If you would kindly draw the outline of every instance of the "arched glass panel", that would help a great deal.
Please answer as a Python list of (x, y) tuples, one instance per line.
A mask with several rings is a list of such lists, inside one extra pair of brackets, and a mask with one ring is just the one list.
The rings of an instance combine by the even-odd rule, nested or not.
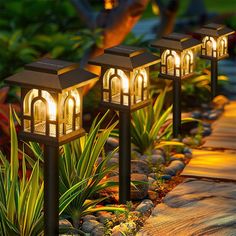
[(23, 106), (24, 104), (23, 114), (26, 115), (31, 116), (31, 104), (33, 99), (38, 96), (38, 91), (37, 89), (33, 89), (29, 91), (26, 95), (24, 99)]
[(66, 134), (72, 132), (73, 128), (73, 123), (75, 120), (74, 121), (75, 114), (74, 112), (75, 100), (71, 98), (70, 98), (66, 100), (65, 107), (65, 120), (66, 130)]
[[(64, 92), (62, 93), (61, 98), (60, 107), (62, 108), (60, 114), (60, 118), (62, 121), (60, 124), (59, 130), (59, 134), (62, 135), (63, 135), (64, 132), (66, 134), (72, 132), (74, 129), (75, 127), (75, 130), (79, 129), (80, 125), (80, 118), (79, 120), (80, 112), (80, 105), (81, 107), (80, 97), (79, 93), (77, 89), (75, 89), (70, 91)], [(72, 125), (76, 124), (75, 125), (75, 126)], [(63, 127), (64, 125), (64, 129)]]
[(34, 129), (34, 133), (42, 134), (45, 135), (46, 131), (46, 115), (47, 109), (46, 105), (43, 101), (39, 99), (33, 105), (33, 113)]
[(142, 68), (140, 69), (134, 70), (134, 103), (136, 103), (145, 99), (147, 99), (147, 82), (148, 84), (147, 77), (148, 77), (146, 69)]
[(217, 47), (215, 39), (212, 37), (208, 37), (208, 36), (204, 38), (203, 39), (203, 47), (204, 47), (206, 51), (205, 55), (212, 57), (212, 56), (215, 57), (216, 57), (216, 49)]
[(183, 75), (187, 75), (193, 72), (193, 52), (191, 50), (187, 50), (189, 51), (184, 52), (182, 62), (182, 73)]
[(103, 77), (103, 88), (108, 89), (109, 89), (109, 81), (111, 77), (111, 76), (115, 74), (115, 69), (113, 68), (111, 68), (107, 70), (106, 71)]
[(48, 106), (48, 110), (49, 120), (54, 120), (55, 122), (56, 118), (57, 112), (56, 104), (53, 98), (49, 92), (42, 90), (42, 96), (47, 102)]
[(176, 51), (170, 50), (165, 50), (162, 55), (162, 59), (161, 72), (164, 74), (179, 76), (180, 74), (180, 58)]
[(111, 96), (112, 102), (116, 103), (120, 103), (121, 91), (121, 82), (119, 78), (115, 76), (111, 79)]
[[(123, 71), (119, 69), (109, 68), (105, 73), (103, 77), (103, 100), (105, 101), (117, 103), (121, 104), (121, 97), (122, 98), (124, 106), (128, 104), (129, 83), (128, 77), (127, 76), (124, 71)], [(123, 92), (123, 99), (121, 96)]]
[(219, 46), (218, 51), (218, 56), (220, 57), (226, 54), (227, 54), (227, 39), (226, 37), (222, 37), (218, 39), (218, 48)]

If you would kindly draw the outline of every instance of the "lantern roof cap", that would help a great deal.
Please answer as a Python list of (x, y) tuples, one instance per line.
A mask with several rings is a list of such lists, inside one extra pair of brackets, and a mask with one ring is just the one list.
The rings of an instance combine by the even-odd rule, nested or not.
[(234, 33), (235, 31), (225, 26), (225, 25), (213, 23), (212, 23), (205, 25), (201, 28), (195, 31), (195, 33), (204, 36), (210, 36), (215, 37), (226, 36)]
[(159, 62), (160, 58), (147, 51), (145, 48), (141, 48), (122, 45), (117, 45), (119, 46), (112, 47), (104, 50), (104, 54), (90, 60), (89, 63), (90, 64), (101, 66), (108, 66), (131, 71), (137, 68), (143, 67), (145, 66), (149, 66)]
[(5, 79), (8, 84), (16, 85), (21, 87), (34, 88), (49, 90), (54, 90), (60, 92), (63, 90), (68, 89), (74, 87), (79, 88), (77, 87), (82, 87), (86, 85), (96, 79), (97, 79), (97, 75), (82, 69), (76, 63), (59, 60), (45, 58), (40, 60), (26, 65), (24, 70), (20, 72)]
[(162, 37), (162, 38), (155, 41), (151, 43), (151, 46), (157, 48), (167, 49), (171, 49), (181, 51), (195, 47), (201, 45), (201, 43), (200, 41), (193, 38), (189, 35), (177, 33), (172, 33), (170, 34)]

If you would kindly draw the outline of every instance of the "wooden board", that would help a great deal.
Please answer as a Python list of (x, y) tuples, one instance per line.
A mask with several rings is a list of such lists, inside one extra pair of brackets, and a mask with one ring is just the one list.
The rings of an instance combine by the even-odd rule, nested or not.
[(210, 178), (219, 179), (232, 181), (236, 181), (236, 152), (234, 153), (229, 153), (213, 151), (199, 150), (193, 150), (193, 156), (192, 158), (181, 174), (181, 176), (189, 176), (193, 177)]
[(162, 203), (157, 205), (153, 211), (151, 217), (145, 222), (144, 226), (136, 236), (211, 236), (236, 236), (236, 183), (226, 183), (202, 180), (187, 179), (186, 181), (175, 188), (165, 197)]
[(228, 136), (227, 138), (222, 137), (218, 136), (220, 137), (209, 139), (211, 138), (207, 139), (206, 139), (205, 143), (202, 146), (202, 148), (207, 148), (224, 149), (231, 149), (236, 150), (236, 140), (231, 138), (229, 140)]

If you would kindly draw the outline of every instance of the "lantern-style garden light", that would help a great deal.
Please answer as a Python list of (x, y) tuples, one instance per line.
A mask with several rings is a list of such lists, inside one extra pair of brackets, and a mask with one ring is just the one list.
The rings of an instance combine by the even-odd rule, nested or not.
[(161, 63), (160, 68), (160, 72), (159, 76), (160, 78), (173, 80), (173, 135), (176, 139), (180, 133), (181, 129), (181, 79), (185, 79), (193, 75), (194, 69), (196, 48), (202, 43), (188, 35), (176, 33), (172, 33), (150, 44), (154, 47), (160, 49)]
[(83, 101), (82, 90), (83, 86), (95, 80), (97, 76), (79, 68), (77, 64), (59, 60), (47, 59), (43, 59), (36, 62), (26, 65), (24, 70), (6, 79), (7, 83), (21, 87), (21, 129), (19, 135), (22, 140), (29, 141), (33, 141), (45, 144), (44, 149), (44, 213), (45, 235), (58, 235), (59, 220), (58, 210), (59, 202), (58, 177), (58, 164), (59, 146), (75, 139), (83, 135), (85, 130), (82, 127), (82, 99)]
[(90, 64), (101, 66), (101, 86), (102, 100), (101, 102), (102, 106), (119, 111), (119, 124), (120, 128), (119, 141), (119, 203), (125, 203), (130, 200), (130, 173), (131, 151), (131, 143), (130, 124), (131, 120), (130, 113), (146, 106), (150, 103), (148, 87), (149, 87), (149, 66), (159, 62), (159, 57), (155, 56), (144, 49), (134, 47), (119, 45), (105, 50), (104, 54), (90, 61)]
[(117, 7), (119, 2), (117, 1), (119, 0), (104, 0), (104, 9), (107, 10), (111, 10), (116, 7)]
[(212, 23), (206, 25), (202, 28), (196, 31), (195, 33), (200, 35), (202, 40), (201, 53), (201, 57), (206, 59), (211, 60), (211, 93), (212, 99), (216, 96), (217, 90), (217, 84), (218, 66), (217, 61), (225, 58), (228, 57), (228, 37), (229, 35), (234, 33), (234, 31), (230, 29), (223, 25), (219, 24)]

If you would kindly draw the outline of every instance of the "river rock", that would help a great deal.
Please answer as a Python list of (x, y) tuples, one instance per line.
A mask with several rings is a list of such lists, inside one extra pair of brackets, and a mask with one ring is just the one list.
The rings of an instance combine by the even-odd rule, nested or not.
[(179, 160), (175, 160), (173, 161), (172, 161), (168, 167), (166, 167), (164, 171), (166, 175), (167, 174), (172, 176), (176, 175), (176, 173), (180, 172), (184, 167), (185, 166), (183, 162)]
[(118, 138), (110, 137), (107, 139), (107, 144), (114, 148), (115, 148), (119, 146), (119, 139)]
[(191, 118), (200, 119), (202, 117), (202, 113), (200, 111), (196, 110), (197, 111), (193, 111), (191, 115), (193, 117)]
[(142, 174), (141, 174), (133, 173), (135, 174), (131, 174), (131, 180), (134, 181), (139, 181), (143, 183), (138, 184), (134, 187), (135, 186), (131, 186), (131, 199), (134, 200), (140, 200), (146, 197), (148, 192), (148, 179), (146, 175)]
[(99, 222), (95, 220), (87, 220), (89, 221), (84, 221), (81, 228), (83, 232), (84, 231), (86, 233), (91, 233), (92, 230), (99, 225), (102, 226), (104, 225)]
[(104, 224), (107, 220), (111, 220), (113, 217), (113, 216), (110, 212), (102, 211), (97, 213), (98, 221)]
[(203, 129), (202, 135), (205, 136), (209, 136), (211, 133), (211, 128), (205, 127)]
[(161, 155), (162, 157), (164, 153), (163, 152), (161, 149), (153, 149), (152, 152), (152, 154), (157, 155)]
[(146, 199), (144, 200), (137, 206), (135, 210), (143, 214), (152, 209), (154, 206), (153, 202), (149, 199)]
[(159, 195), (156, 191), (148, 190), (148, 198), (153, 201), (155, 201), (159, 196)]
[(97, 220), (96, 216), (89, 214), (90, 215), (86, 215), (83, 217), (82, 218), (83, 221), (93, 220)]
[(164, 180), (171, 180), (172, 176), (170, 175), (163, 175), (160, 177)]
[(170, 157), (170, 161), (177, 160), (184, 160), (185, 156), (185, 155), (181, 153), (177, 153), (175, 154)]
[(104, 226), (102, 225), (99, 225), (95, 226), (95, 229), (94, 227), (91, 233), (91, 236), (104, 236), (105, 230), (106, 230)]
[(152, 165), (158, 165), (166, 163), (165, 162), (165, 160), (163, 156), (159, 154), (156, 154), (152, 155), (150, 159), (152, 160), (150, 160)]
[(131, 160), (131, 173), (133, 173), (146, 174), (146, 176), (149, 172), (149, 167), (147, 163), (145, 161), (141, 160)]

